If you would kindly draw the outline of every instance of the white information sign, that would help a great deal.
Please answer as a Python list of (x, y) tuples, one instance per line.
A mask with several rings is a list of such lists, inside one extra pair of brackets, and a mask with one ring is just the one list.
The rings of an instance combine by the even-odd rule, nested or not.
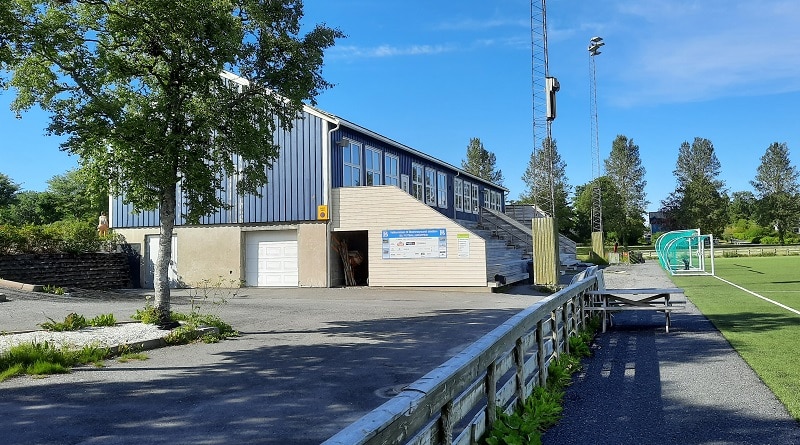
[(382, 230), (382, 259), (411, 259), (434, 258), (447, 258), (447, 238), (446, 229), (442, 228), (440, 229), (421, 229), (387, 230)]
[(458, 252), (458, 257), (463, 258), (469, 258), (470, 254), (470, 235), (467, 233), (460, 233), (456, 235), (457, 240)]

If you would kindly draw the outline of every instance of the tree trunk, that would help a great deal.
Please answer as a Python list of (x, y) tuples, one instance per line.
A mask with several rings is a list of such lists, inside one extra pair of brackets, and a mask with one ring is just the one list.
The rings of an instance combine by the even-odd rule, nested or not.
[(167, 190), (163, 193), (159, 207), (160, 219), (160, 231), (159, 248), (154, 275), (154, 306), (159, 314), (160, 325), (165, 326), (170, 325), (170, 290), (169, 269), (171, 261), (172, 243), (176, 210), (176, 196), (175, 187), (170, 190)]

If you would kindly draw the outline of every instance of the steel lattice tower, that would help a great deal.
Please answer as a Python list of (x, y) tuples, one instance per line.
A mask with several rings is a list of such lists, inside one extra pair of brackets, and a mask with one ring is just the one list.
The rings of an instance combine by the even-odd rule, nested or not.
[(599, 48), (604, 45), (602, 38), (598, 37), (592, 37), (588, 48), (590, 56), (590, 104), (591, 136), (592, 176), (593, 184), (592, 197), (591, 224), (592, 232), (603, 233), (602, 210), (602, 190), (597, 180), (601, 175), (598, 116), (597, 105), (596, 68), (595, 57), (600, 54)]
[[(534, 159), (542, 160), (541, 153), (536, 153), (544, 149), (543, 140), (551, 140), (551, 120), (547, 120), (546, 103), (547, 99), (545, 90), (546, 80), (549, 75), (547, 40), (546, 7), (546, 0), (532, 0), (531, 5), (531, 47), (532, 69), (533, 147)], [(533, 186), (533, 197), (535, 205), (555, 217), (555, 188), (552, 162), (553, 158), (552, 153), (548, 153), (547, 158), (551, 161), (550, 165), (544, 166), (534, 163), (533, 167), (534, 185), (538, 178), (546, 178), (548, 187), (541, 187)], [(548, 143), (547, 151), (553, 148)]]

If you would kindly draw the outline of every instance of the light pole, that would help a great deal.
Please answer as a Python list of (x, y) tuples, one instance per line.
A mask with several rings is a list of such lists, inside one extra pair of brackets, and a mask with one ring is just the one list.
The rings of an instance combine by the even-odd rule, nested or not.
[(598, 50), (605, 45), (601, 37), (591, 37), (588, 48), (590, 59), (590, 68), (591, 72), (590, 87), (591, 140), (592, 148), (592, 200), (591, 217), (592, 239), (592, 249), (593, 253), (601, 258), (605, 258), (604, 248), (602, 214), (602, 191), (598, 179), (600, 175), (599, 133), (597, 104), (596, 81), (596, 69), (595, 56), (602, 53)]

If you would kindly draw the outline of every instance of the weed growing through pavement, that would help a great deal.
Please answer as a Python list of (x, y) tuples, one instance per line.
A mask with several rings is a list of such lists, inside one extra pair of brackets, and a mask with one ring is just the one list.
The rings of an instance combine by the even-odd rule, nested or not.
[(108, 349), (90, 345), (79, 349), (73, 349), (58, 347), (48, 341), (41, 343), (26, 343), (14, 346), (8, 350), (0, 354), (0, 382), (18, 375), (42, 375), (62, 373), (68, 373), (72, 367), (80, 365), (91, 364), (102, 366), (102, 361), (110, 357), (110, 353)]
[(41, 323), (39, 326), (48, 331), (60, 332), (67, 331), (76, 331), (90, 326), (94, 327), (109, 326), (113, 326), (117, 323), (113, 314), (101, 314), (87, 321), (84, 316), (74, 313), (70, 313), (65, 318), (63, 322), (58, 322), (51, 318), (47, 317), (49, 321)]
[[(228, 299), (237, 296), (240, 283), (234, 280), (225, 280), (221, 278), (215, 281), (204, 280), (190, 290), (190, 313), (184, 313), (171, 311), (171, 321), (181, 322), (181, 326), (174, 329), (165, 337), (165, 341), (171, 345), (191, 343), (199, 339), (206, 343), (215, 343), (227, 338), (238, 336), (240, 334), (217, 315), (215, 309), (227, 303)], [(143, 323), (156, 324), (160, 322), (158, 310), (153, 306), (151, 301), (152, 297), (148, 295), (146, 304), (144, 309), (135, 311), (137, 312), (131, 317)], [(204, 334), (202, 329), (207, 327), (216, 328)]]
[(48, 293), (56, 295), (64, 295), (65, 293), (65, 289), (61, 287), (50, 285), (46, 285), (42, 288), (42, 292)]

